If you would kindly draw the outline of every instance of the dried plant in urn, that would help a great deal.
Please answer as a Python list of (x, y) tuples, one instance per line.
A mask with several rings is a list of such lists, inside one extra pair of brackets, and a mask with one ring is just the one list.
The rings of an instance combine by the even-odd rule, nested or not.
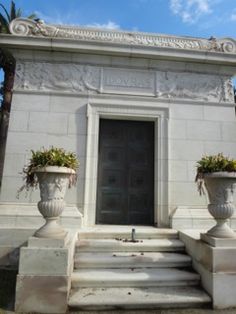
[(28, 164), (23, 169), (23, 178), (25, 182), (23, 186), (19, 189), (18, 193), (25, 189), (28, 190), (39, 186), (41, 199), (38, 203), (38, 208), (43, 217), (45, 218), (46, 222), (40, 229), (36, 231), (35, 236), (43, 238), (65, 238), (66, 232), (58, 223), (58, 219), (63, 211), (65, 204), (64, 198), (66, 193), (66, 189), (76, 185), (77, 177), (76, 171), (77, 171), (79, 164), (76, 154), (72, 152), (67, 152), (62, 148), (52, 147), (48, 149), (43, 148), (43, 149), (36, 151), (31, 151), (32, 155)]
[(207, 235), (218, 238), (235, 238), (236, 236), (235, 232), (228, 226), (227, 222), (229, 218), (233, 215), (234, 211), (233, 196), (236, 186), (236, 160), (225, 156), (221, 153), (215, 155), (210, 155), (202, 157), (202, 159), (197, 162), (197, 170), (196, 181), (198, 185), (198, 189), (201, 195), (206, 189), (208, 196), (209, 200), (208, 209), (210, 213), (216, 221), (216, 225), (207, 232)]

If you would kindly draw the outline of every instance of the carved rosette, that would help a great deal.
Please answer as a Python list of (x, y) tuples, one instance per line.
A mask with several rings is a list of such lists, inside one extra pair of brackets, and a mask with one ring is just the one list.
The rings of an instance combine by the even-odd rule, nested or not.
[(235, 238), (236, 234), (234, 232), (227, 224), (227, 220), (233, 215), (235, 208), (233, 202), (233, 195), (236, 188), (236, 173), (220, 172), (208, 174), (204, 174), (204, 181), (206, 189), (208, 193), (209, 201), (208, 209), (210, 213), (214, 218), (216, 220), (217, 224), (207, 232), (208, 235), (219, 238)]
[(228, 38), (224, 39), (218, 39), (212, 38), (208, 40), (204, 39), (161, 35), (142, 33), (119, 31), (113, 31), (80, 27), (74, 27), (58, 25), (48, 25), (41, 21), (37, 22), (29, 19), (17, 18), (10, 23), (10, 30), (13, 35), (22, 36), (34, 36), (56, 38), (72, 39), (77, 40), (89, 41), (104, 42), (133, 45), (145, 46), (182, 49), (199, 50), (211, 51), (227, 53), (236, 53), (236, 42), (232, 39)]
[(41, 200), (38, 203), (38, 208), (40, 212), (46, 221), (45, 225), (35, 232), (35, 236), (43, 238), (65, 238), (66, 232), (58, 223), (58, 219), (63, 211), (65, 204), (64, 199), (67, 187), (69, 183), (69, 179), (70, 175), (75, 174), (74, 170), (64, 167), (57, 167), (51, 166), (40, 169), (37, 169), (35, 172), (39, 181), (40, 195)]
[(236, 45), (235, 41), (234, 41), (231, 39), (227, 39), (220, 41), (220, 44), (223, 52), (228, 53), (236, 53)]

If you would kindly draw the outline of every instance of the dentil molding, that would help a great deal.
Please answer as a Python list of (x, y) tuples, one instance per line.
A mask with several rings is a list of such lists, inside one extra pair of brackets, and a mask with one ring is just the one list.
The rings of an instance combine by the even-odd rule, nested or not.
[(215, 102), (233, 102), (234, 97), (232, 83), (230, 77), (217, 75), (185, 72), (160, 71), (131, 69), (103, 67), (70, 63), (34, 62), (30, 61), (18, 60), (16, 67), (14, 90), (50, 92), (87, 93), (96, 93), (138, 95), (170, 99), (175, 98)]
[(91, 28), (56, 25), (48, 25), (41, 21), (37, 22), (33, 20), (21, 18), (17, 18), (10, 23), (10, 30), (13, 35), (22, 36), (32, 36), (54, 38), (71, 39), (75, 40), (90, 41), (140, 46), (153, 47), (161, 47), (183, 49), (189, 50), (208, 51), (228, 53), (232, 54), (236, 53), (236, 41), (229, 38), (218, 39), (214, 38), (207, 39), (186, 37), (182, 37), (158, 34), (154, 34), (133, 32), (95, 29)]

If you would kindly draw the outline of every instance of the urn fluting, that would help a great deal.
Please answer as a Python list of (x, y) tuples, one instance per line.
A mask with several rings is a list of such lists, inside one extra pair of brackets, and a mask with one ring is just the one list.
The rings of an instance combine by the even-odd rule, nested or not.
[(46, 221), (45, 225), (36, 231), (35, 236), (43, 238), (62, 238), (66, 236), (66, 231), (58, 224), (58, 220), (65, 206), (65, 202), (64, 199), (70, 176), (75, 174), (75, 170), (64, 167), (48, 166), (49, 167), (42, 168), (35, 170), (38, 179), (41, 199), (38, 203), (38, 208), (40, 212)]
[(204, 174), (204, 182), (208, 195), (209, 200), (208, 209), (210, 213), (216, 221), (216, 225), (207, 232), (208, 235), (219, 238), (235, 238), (236, 236), (234, 232), (227, 223), (228, 219), (232, 217), (235, 209), (233, 201), (233, 196), (236, 186), (236, 172), (215, 172), (215, 173)]

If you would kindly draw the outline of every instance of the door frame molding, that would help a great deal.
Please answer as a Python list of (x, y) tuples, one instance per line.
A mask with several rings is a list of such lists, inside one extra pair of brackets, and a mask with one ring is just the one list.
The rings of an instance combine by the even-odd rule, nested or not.
[(169, 111), (168, 104), (162, 104), (141, 99), (137, 100), (117, 99), (96, 99), (87, 103), (87, 139), (86, 158), (85, 181), (84, 204), (84, 213), (83, 226), (95, 226), (96, 209), (97, 189), (98, 161), (99, 129), (100, 118), (109, 119), (151, 121), (155, 121), (154, 142), (154, 222), (157, 227), (169, 227), (168, 196), (168, 131)]

